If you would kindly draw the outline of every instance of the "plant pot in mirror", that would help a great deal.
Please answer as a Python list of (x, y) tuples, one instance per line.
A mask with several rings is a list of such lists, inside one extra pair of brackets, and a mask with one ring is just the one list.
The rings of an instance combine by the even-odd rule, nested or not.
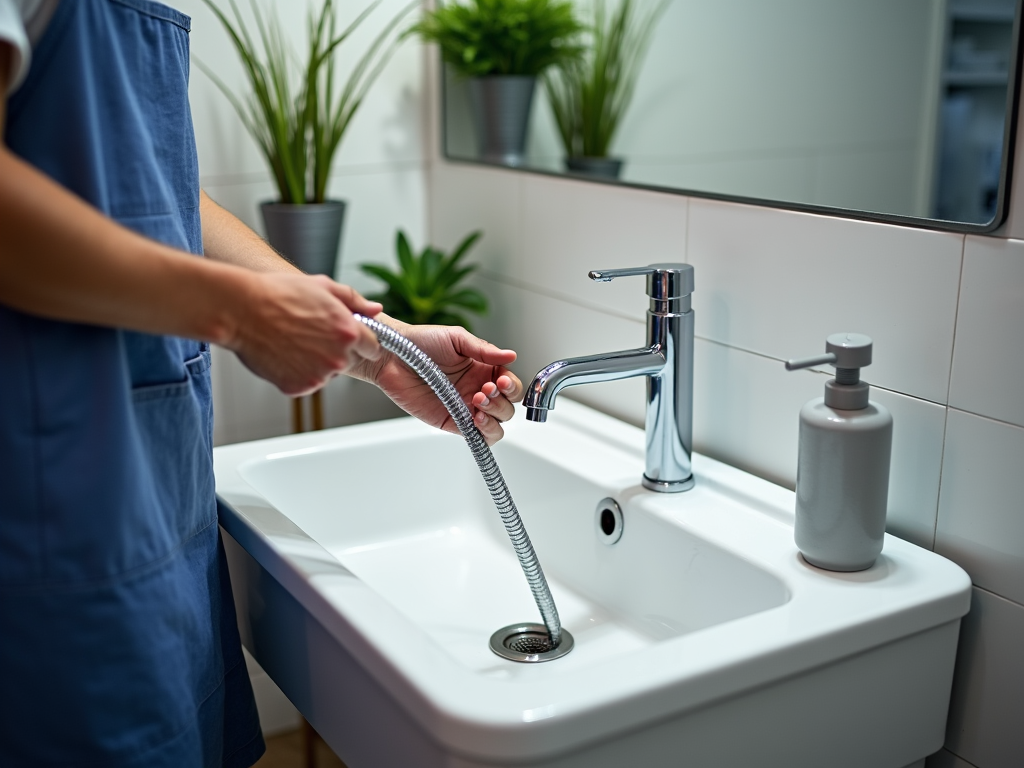
[(443, 59), (459, 77), (468, 79), (471, 109), (480, 157), (486, 161), (510, 165), (522, 165), (525, 158), (525, 147), (536, 78), (549, 68), (578, 58), (583, 51), (578, 41), (583, 29), (574, 14), (573, 3), (568, 0), (454, 0), (428, 11), (413, 29), (423, 40), (438, 44)]
[(333, 278), (337, 271), (339, 250), (346, 203), (342, 201), (329, 200), (322, 203), (290, 204), (269, 201), (260, 203), (267, 239), (273, 248), (307, 274), (325, 274)]
[(565, 165), (567, 172), (586, 176), (616, 180), (620, 178), (624, 162), (622, 158), (607, 157), (573, 156), (565, 158)]
[(474, 124), (481, 158), (487, 161), (515, 166), (523, 165), (528, 126), (536, 81), (536, 77), (511, 75), (492, 75), (472, 78), (469, 83), (469, 90)]

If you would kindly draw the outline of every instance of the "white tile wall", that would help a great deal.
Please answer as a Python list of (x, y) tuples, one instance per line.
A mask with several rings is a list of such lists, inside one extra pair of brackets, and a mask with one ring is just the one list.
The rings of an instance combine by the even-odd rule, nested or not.
[(886, 388), (941, 403), (946, 402), (963, 238), (959, 235), (704, 200), (690, 202), (688, 257), (695, 268), (696, 286), (694, 300), (699, 336), (780, 359), (823, 353), (826, 335), (850, 330), (870, 335), (875, 341), (873, 364), (863, 377)]
[(1024, 356), (1021, 352), (1021, 340), (1024, 336), (1024, 241), (971, 236), (966, 241), (949, 402), (954, 407), (1024, 426)]
[(930, 402), (895, 392), (874, 388), (872, 398), (889, 409), (894, 418), (894, 427), (888, 507), (887, 530), (922, 547), (932, 549), (936, 522), (936, 511), (939, 494), (943, 439), (946, 426), (946, 408)]
[(1024, 763), (1024, 730), (1021, 726), (1024, 709), (1024, 654), (1021, 647), (1024, 634), (1024, 607), (977, 588), (973, 590), (971, 611), (963, 623), (953, 688), (953, 698), (947, 728), (946, 748), (979, 768), (1020, 768)]
[(628, 318), (643, 318), (648, 302), (643, 277), (624, 278), (608, 283), (595, 283), (587, 277), (590, 270), (637, 266), (660, 262), (686, 262), (687, 198), (642, 191), (624, 197), (617, 187), (572, 180), (526, 175), (522, 185), (523, 204), (522, 249), (515, 260), (505, 266), (502, 273), (521, 280), (527, 285), (584, 305), (621, 313)]
[(430, 176), (432, 200), (455, 214), (431, 219), (431, 238), (440, 248), (451, 248), (470, 232), (478, 229), (484, 232), (483, 238), (475, 247), (472, 259), (487, 271), (506, 275), (521, 250), (521, 188), (524, 176), (480, 166), (462, 165), (456, 173), (435, 173)]
[(1024, 603), (1024, 445), (1024, 428), (949, 409), (935, 549), (964, 567), (976, 585), (1020, 603)]

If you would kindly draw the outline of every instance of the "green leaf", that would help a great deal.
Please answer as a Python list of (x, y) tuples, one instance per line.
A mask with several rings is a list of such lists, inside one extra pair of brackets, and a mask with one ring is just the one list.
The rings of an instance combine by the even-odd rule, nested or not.
[(406, 285), (401, 275), (393, 273), (387, 268), (380, 265), (370, 264), (361, 264), (360, 269), (365, 273), (381, 280), (386, 283), (389, 289), (400, 295), (406, 294)]
[(401, 269), (405, 272), (409, 274), (415, 273), (417, 270), (414, 256), (406, 235), (403, 231), (399, 230), (396, 236), (396, 251)]
[(485, 314), (488, 310), (488, 301), (484, 295), (478, 290), (473, 288), (464, 288), (454, 293), (445, 296), (445, 304), (457, 306), (461, 307), (478, 314)]
[(435, 10), (428, 11), (412, 31), (426, 41), (438, 43), (444, 60), (464, 76), (509, 75), (537, 76), (549, 67), (579, 57), (583, 51), (578, 39), (584, 28), (574, 15), (573, 4), (570, 0), (469, 0), (439, 4)]
[(488, 300), (478, 289), (459, 286), (467, 276), (477, 269), (477, 265), (457, 266), (482, 234), (474, 231), (464, 239), (449, 256), (433, 246), (426, 246), (418, 257), (404, 232), (398, 230), (395, 242), (398, 265), (397, 272), (378, 264), (360, 264), (360, 270), (384, 282), (387, 287), (386, 292), (367, 297), (383, 302), (385, 312), (397, 319), (412, 323), (437, 323), (461, 325), (469, 328), (468, 320), (458, 309), (480, 314), (487, 313)]
[(437, 277), (445, 257), (441, 251), (428, 247), (423, 252), (421, 259), (421, 271), (424, 287), (433, 286), (437, 284)]

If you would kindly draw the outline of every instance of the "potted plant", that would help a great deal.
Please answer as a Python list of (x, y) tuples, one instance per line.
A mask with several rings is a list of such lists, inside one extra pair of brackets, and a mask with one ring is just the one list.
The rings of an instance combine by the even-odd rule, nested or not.
[(414, 253), (405, 233), (399, 230), (395, 239), (399, 268), (396, 272), (379, 264), (360, 264), (361, 271), (383, 281), (387, 288), (381, 293), (366, 296), (370, 299), (381, 302), (387, 314), (399, 320), (414, 324), (427, 323), (464, 326), (467, 330), (472, 330), (470, 322), (461, 311), (484, 315), (488, 309), (487, 299), (479, 290), (460, 285), (476, 269), (476, 265), (460, 266), (461, 261), (482, 234), (479, 230), (470, 234), (448, 255), (428, 245), (418, 256)]
[(569, 0), (467, 0), (442, 4), (426, 15), (413, 29), (425, 40), (438, 44), (444, 61), (462, 76), (469, 78), (470, 98), (482, 159), (517, 166), (524, 160), (526, 135), (536, 80), (548, 67), (576, 59), (582, 51), (577, 40), (582, 30)]
[(251, 91), (246, 99), (239, 98), (207, 65), (195, 62), (227, 97), (263, 154), (276, 182), (279, 199), (260, 204), (269, 243), (305, 272), (334, 275), (346, 202), (326, 198), (331, 163), (348, 127), (377, 76), (389, 60), (401, 38), (391, 34), (417, 2), (410, 3), (384, 26), (346, 77), (336, 75), (335, 58), (343, 44), (382, 1), (377, 0), (364, 9), (348, 27), (338, 33), (334, 0), (325, 0), (318, 14), (310, 10), (308, 22), (308, 51), (301, 62), (290, 50), (275, 19), (268, 17), (255, 1), (251, 3), (259, 37), (253, 38), (234, 0), (230, 0), (232, 19), (211, 0), (204, 0), (225, 28), (243, 64)]
[(622, 0), (615, 11), (609, 12), (605, 0), (594, 0), (593, 22), (588, 29), (590, 41), (583, 56), (560, 63), (554, 76), (545, 76), (545, 86), (565, 150), (567, 170), (610, 178), (618, 178), (624, 161), (608, 156), (612, 141), (632, 98), (636, 83), (656, 22), (671, 0), (654, 3)]

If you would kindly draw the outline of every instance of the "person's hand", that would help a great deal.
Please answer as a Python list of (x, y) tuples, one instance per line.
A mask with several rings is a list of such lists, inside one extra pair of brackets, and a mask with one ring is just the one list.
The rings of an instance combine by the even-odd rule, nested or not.
[[(409, 325), (388, 318), (387, 323), (408, 338), (429, 356), (448, 377), (474, 415), (474, 422), (489, 445), (496, 443), (504, 434), (501, 423), (513, 417), (515, 403), (523, 398), (522, 382), (505, 367), (516, 359), (515, 351), (500, 349), (457, 326)], [(420, 377), (394, 355), (384, 354), (374, 363), (360, 366), (353, 374), (372, 381), (406, 412), (435, 427), (457, 434), (458, 428), (438, 397)]]
[(352, 288), (337, 283), (325, 275), (278, 273), (252, 273), (252, 290), (240, 298), (239, 319), (232, 339), (225, 346), (234, 351), (245, 365), (256, 374), (274, 384), (286, 395), (299, 396), (318, 390), (331, 378), (350, 369), (356, 362), (377, 360), (381, 353), (375, 334), (352, 316), (354, 312), (373, 317), (381, 311), (381, 304), (367, 300)]

